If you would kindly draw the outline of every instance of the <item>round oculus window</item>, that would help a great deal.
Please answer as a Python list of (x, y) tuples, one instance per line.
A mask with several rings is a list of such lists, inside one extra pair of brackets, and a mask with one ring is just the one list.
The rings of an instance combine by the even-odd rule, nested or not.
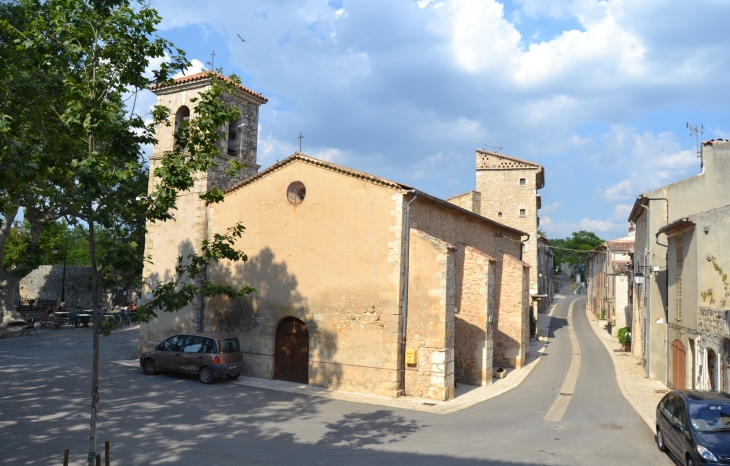
[(300, 204), (304, 199), (306, 195), (306, 188), (303, 183), (299, 181), (296, 181), (291, 183), (288, 187), (287, 192), (287, 198), (289, 202), (295, 205)]

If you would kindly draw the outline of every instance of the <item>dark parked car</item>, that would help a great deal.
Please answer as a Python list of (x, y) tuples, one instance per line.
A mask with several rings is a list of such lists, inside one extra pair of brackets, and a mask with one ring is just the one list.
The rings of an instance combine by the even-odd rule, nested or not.
[(668, 393), (658, 404), (656, 412), (656, 442), (661, 451), (669, 451), (688, 466), (709, 465), (730, 465), (730, 395), (725, 393), (681, 390)]
[(207, 384), (213, 382), (216, 377), (226, 376), (230, 379), (237, 379), (241, 374), (243, 367), (243, 356), (240, 350), (239, 340), (233, 335), (217, 333), (177, 334), (160, 343), (154, 350), (143, 353), (140, 357), (140, 364), (145, 374), (152, 375), (159, 371), (170, 371), (196, 374), (201, 382)]

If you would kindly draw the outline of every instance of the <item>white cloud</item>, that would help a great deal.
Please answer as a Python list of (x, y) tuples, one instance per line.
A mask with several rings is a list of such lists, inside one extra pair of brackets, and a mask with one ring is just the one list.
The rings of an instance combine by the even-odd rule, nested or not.
[(638, 135), (635, 128), (617, 125), (603, 135), (604, 142), (608, 150), (600, 160), (599, 164), (608, 164), (613, 170), (627, 174), (628, 177), (606, 188), (599, 188), (596, 192), (598, 198), (608, 201), (616, 201), (632, 199), (642, 193), (691, 175), (700, 168), (694, 151), (681, 148), (676, 136), (670, 132), (663, 132), (655, 136), (650, 130)]
[[(270, 98), (260, 113), (259, 161), (265, 166), (298, 150), (297, 133), (305, 133), (305, 151), (392, 179), (418, 179), (420, 188), (444, 198), (474, 188), (474, 149), (489, 144), (502, 147), (505, 154), (537, 161), (546, 167), (546, 186), (541, 192), (545, 206), (563, 205), (551, 213), (543, 209), (543, 226), (559, 231), (590, 225), (616, 236), (625, 233), (625, 212), (617, 206), (628, 206), (639, 193), (697, 173), (700, 165), (694, 157), (694, 139), (685, 135), (683, 115), (707, 126), (706, 134), (726, 138), (730, 90), (723, 81), (730, 69), (730, 60), (723, 48), (730, 40), (730, 31), (722, 22), (730, 13), (728, 3), (702, 0), (689, 10), (680, 2), (601, 0), (517, 0), (507, 16), (501, 0), (442, 0), (343, 2), (336, 0), (262, 0), (256, 3), (204, 0), (182, 4), (172, 0), (158, 0), (155, 5), (164, 19), (162, 36), (169, 32), (177, 45), (190, 50), (220, 50), (220, 64), (242, 76), (246, 85)], [(238, 32), (251, 42), (244, 44), (235, 36)]]
[[(563, 208), (563, 205), (559, 202), (555, 202), (551, 204), (544, 206), (540, 209), (540, 213), (547, 214), (552, 214), (558, 211)], [(541, 215), (541, 219), (543, 218)], [(546, 217), (544, 218), (548, 218), (550, 217)]]

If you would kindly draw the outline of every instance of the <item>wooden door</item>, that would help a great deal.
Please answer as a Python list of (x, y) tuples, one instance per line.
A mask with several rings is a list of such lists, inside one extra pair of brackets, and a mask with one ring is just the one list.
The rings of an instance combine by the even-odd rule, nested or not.
[(681, 341), (675, 340), (672, 344), (672, 388), (679, 390), (684, 390), (686, 387), (686, 350)]
[(287, 317), (281, 321), (276, 331), (275, 340), (275, 360), (274, 379), (284, 380), (308, 384), (309, 350), (309, 337), (307, 328), (305, 323), (300, 320), (293, 317)]

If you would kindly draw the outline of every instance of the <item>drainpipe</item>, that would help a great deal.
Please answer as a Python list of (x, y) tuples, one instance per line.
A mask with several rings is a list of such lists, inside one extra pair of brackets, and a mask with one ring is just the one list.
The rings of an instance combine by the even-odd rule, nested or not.
[(647, 205), (641, 204), (641, 207), (646, 208), (645, 224), (646, 240), (644, 261), (645, 263), (645, 269), (647, 272), (645, 280), (645, 295), (646, 317), (646, 322), (645, 329), (646, 333), (645, 340), (645, 353), (646, 363), (645, 378), (649, 378), (650, 368), (650, 340), (651, 306), (650, 278), (651, 274), (649, 256), (649, 227), (650, 209)]
[(406, 340), (407, 327), (408, 295), (409, 265), (410, 224), (410, 205), (417, 199), (418, 195), (417, 190), (413, 189), (409, 193), (413, 193), (413, 198), (406, 204), (405, 221), (405, 242), (404, 246), (405, 250), (404, 263), (404, 279), (402, 305), (402, 325), (401, 346), (399, 362), (401, 377), (401, 394), (405, 396), (405, 362)]
[[(668, 339), (668, 308), (665, 313), (665, 378), (665, 386), (669, 387), (668, 374), (669, 348)], [(666, 258), (665, 261), (667, 269), (666, 280), (665, 287), (668, 293), (668, 253), (668, 244), (663, 244), (659, 242), (659, 237), (660, 233), (656, 233), (656, 244), (663, 247), (667, 248)]]
[(521, 241), (520, 257), (519, 258), (522, 262), (523, 260), (523, 252), (525, 243), (530, 240), (531, 235), (529, 234), (527, 234), (527, 238), (525, 240)]

